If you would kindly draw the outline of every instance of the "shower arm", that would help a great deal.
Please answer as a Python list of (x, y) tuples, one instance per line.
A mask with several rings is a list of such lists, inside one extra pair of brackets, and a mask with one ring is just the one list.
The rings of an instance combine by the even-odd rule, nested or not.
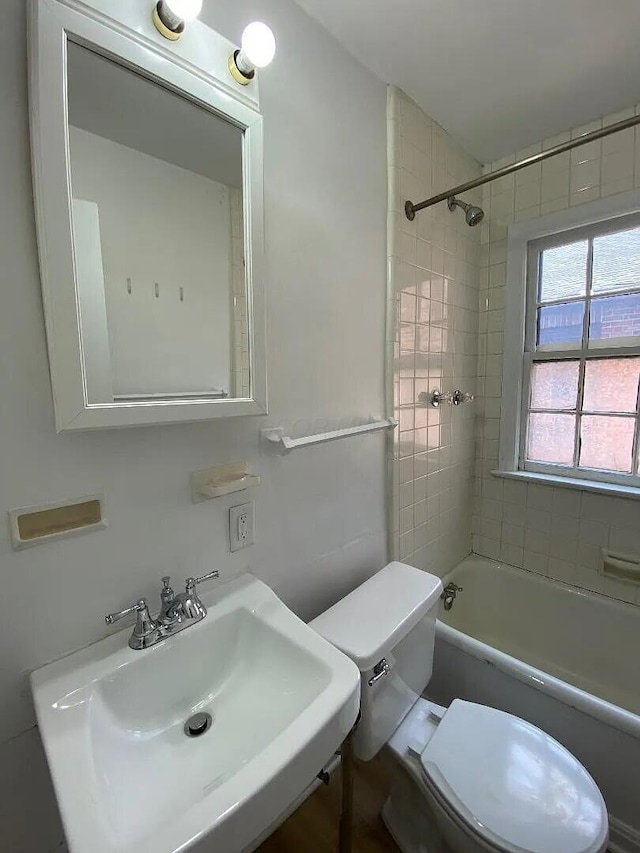
[(494, 181), (547, 159), (569, 151), (581, 146), (633, 127), (640, 124), (640, 114), (593, 131), (574, 139), (528, 157), (490, 173), (462, 184), (415, 204), (407, 200), (404, 207), (407, 218), (411, 221), (415, 218), (416, 213), (426, 208), (447, 200), (452, 197)]
[(455, 207), (459, 207), (466, 212), (468, 208), (472, 206), (471, 204), (463, 201), (455, 197), (455, 193), (448, 197), (447, 201), (449, 210), (454, 211)]

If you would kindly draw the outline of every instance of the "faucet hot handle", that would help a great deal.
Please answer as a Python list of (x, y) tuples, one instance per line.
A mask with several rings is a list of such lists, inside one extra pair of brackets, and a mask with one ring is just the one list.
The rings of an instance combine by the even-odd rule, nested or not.
[(105, 620), (106, 624), (111, 624), (130, 614), (143, 612), (147, 607), (146, 599), (141, 598), (132, 606), (121, 611), (106, 615)]
[(145, 648), (151, 643), (151, 638), (157, 635), (159, 627), (159, 623), (151, 617), (146, 599), (141, 597), (136, 604), (122, 611), (107, 615), (105, 621), (110, 624), (131, 613), (136, 613), (136, 622), (129, 640), (129, 647), (137, 650)]
[(213, 571), (200, 577), (196, 578), (190, 577), (186, 579), (186, 588), (188, 592), (194, 590), (195, 585), (203, 582), (210, 579), (214, 579), (219, 577), (219, 573), (217, 570), (213, 570)]

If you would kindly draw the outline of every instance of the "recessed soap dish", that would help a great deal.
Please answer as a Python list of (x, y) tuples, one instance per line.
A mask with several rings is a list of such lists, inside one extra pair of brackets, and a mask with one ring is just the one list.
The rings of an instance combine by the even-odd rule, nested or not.
[(261, 480), (260, 476), (248, 474), (246, 462), (240, 462), (192, 472), (190, 476), (192, 502), (196, 503), (246, 489), (260, 484)]
[(600, 569), (601, 574), (622, 581), (630, 583), (640, 584), (640, 555), (634, 554), (624, 554), (612, 552), (604, 548), (601, 550), (602, 558)]
[(75, 535), (105, 528), (107, 524), (103, 510), (103, 498), (99, 494), (76, 499), (43, 505), (10, 510), (8, 515), (12, 544), (16, 550)]

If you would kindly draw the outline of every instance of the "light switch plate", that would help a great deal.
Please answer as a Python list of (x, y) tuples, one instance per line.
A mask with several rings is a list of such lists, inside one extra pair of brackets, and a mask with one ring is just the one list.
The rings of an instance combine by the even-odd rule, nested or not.
[(248, 503), (230, 508), (229, 515), (229, 532), (230, 550), (233, 552), (254, 544), (254, 509), (255, 503), (252, 501)]

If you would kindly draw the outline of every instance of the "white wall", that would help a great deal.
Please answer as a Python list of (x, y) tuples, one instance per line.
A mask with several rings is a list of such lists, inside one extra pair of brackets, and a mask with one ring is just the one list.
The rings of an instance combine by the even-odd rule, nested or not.
[[(441, 576), (471, 552), (472, 485), (474, 470), (474, 439), (475, 405), (433, 407), (419, 402), (419, 395), (437, 388), (444, 392), (475, 393), (478, 326), (479, 229), (467, 227), (462, 211), (450, 212), (445, 204), (421, 211), (411, 223), (403, 213), (406, 199), (416, 202), (480, 175), (480, 165), (398, 88), (390, 87), (388, 102), (389, 223), (390, 317), (388, 332), (390, 387), (399, 424), (390, 464), (393, 496), (389, 514), (393, 556)], [(464, 196), (466, 201), (479, 202), (478, 192)]]
[[(481, 227), (482, 266), (480, 282), (479, 429), (473, 545), (474, 552), (563, 581), (640, 605), (640, 594), (635, 585), (604, 577), (597, 572), (602, 546), (623, 553), (640, 552), (640, 502), (569, 489), (516, 482), (493, 477), (490, 470), (497, 468), (501, 413), (507, 228), (511, 223), (529, 220), (600, 198), (640, 187), (640, 131), (637, 127), (584, 146), (484, 186), (482, 203), (487, 215)], [(487, 172), (634, 114), (633, 107), (540, 142), (484, 167)]]
[[(73, 126), (69, 128), (73, 198), (97, 203), (98, 209), (114, 395), (224, 390), (231, 395), (231, 222), (229, 187), (195, 173)], [(76, 230), (76, 255), (84, 248), (78, 244)]]
[[(261, 98), (265, 121), (265, 198), (269, 307), (268, 316), (270, 416), (195, 424), (55, 435), (38, 273), (29, 163), (26, 84), (25, 5), (21, 0), (6, 0), (0, 67), (3, 119), (0, 125), (0, 165), (3, 181), (0, 251), (3, 278), (0, 293), (0, 509), (104, 491), (109, 529), (18, 553), (11, 550), (6, 527), (0, 530), (0, 585), (3, 605), (0, 623), (0, 730), (3, 740), (0, 762), (0, 820), (4, 846), (13, 853), (47, 853), (61, 842), (40, 753), (34, 744), (33, 713), (26, 678), (28, 670), (105, 634), (103, 615), (143, 595), (156, 596), (162, 574), (171, 573), (178, 584), (186, 575), (218, 567), (224, 580), (250, 568), (303, 617), (310, 618), (385, 564), (384, 437), (379, 434), (302, 450), (283, 459), (260, 452), (257, 431), (267, 423), (301, 431), (382, 412), (386, 209), (385, 88), (289, 0), (207, 0), (202, 19), (237, 42), (245, 23), (259, 16), (270, 22), (278, 36), (278, 54), (272, 67), (261, 73)], [(255, 491), (258, 544), (231, 556), (227, 544), (227, 509), (244, 495), (191, 505), (187, 472), (243, 458), (264, 480)]]

